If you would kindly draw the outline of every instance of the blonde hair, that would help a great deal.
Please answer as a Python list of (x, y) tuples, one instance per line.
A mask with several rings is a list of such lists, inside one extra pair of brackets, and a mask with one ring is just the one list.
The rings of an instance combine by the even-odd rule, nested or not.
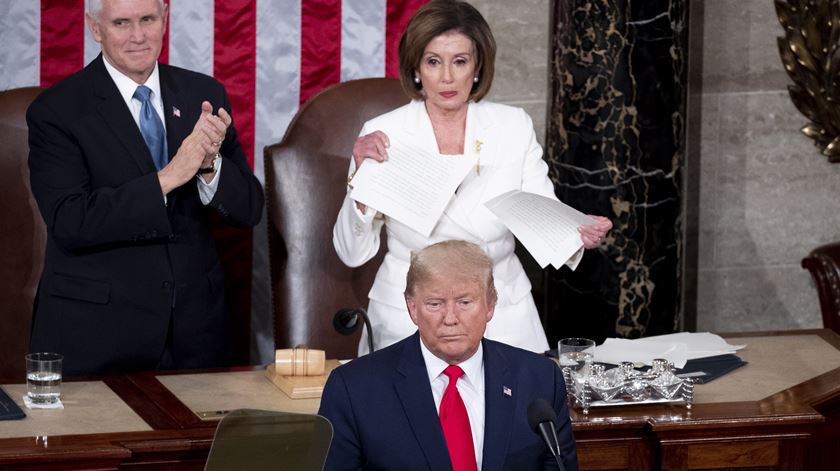
[(432, 279), (445, 277), (454, 280), (465, 280), (474, 281), (484, 288), (484, 292), (488, 306), (494, 306), (497, 300), (497, 293), (495, 287), (493, 273), (493, 261), (477, 244), (460, 240), (447, 240), (426, 247), (419, 251), (412, 253), (409, 270), (407, 274), (405, 296), (413, 297), (416, 286)]

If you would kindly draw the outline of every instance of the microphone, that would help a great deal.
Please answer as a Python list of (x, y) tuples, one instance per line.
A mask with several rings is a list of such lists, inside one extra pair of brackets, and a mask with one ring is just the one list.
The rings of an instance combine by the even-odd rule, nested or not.
[(365, 326), (367, 333), (367, 341), (370, 353), (374, 352), (374, 346), (371, 326), (365, 310), (361, 308), (354, 309), (350, 308), (343, 308), (338, 310), (334, 316), (333, 325), (336, 331), (343, 335), (352, 335), (358, 328), (360, 324), (359, 318), (361, 318)]
[(536, 433), (542, 437), (549, 450), (554, 457), (560, 470), (565, 471), (562, 461), (560, 447), (558, 438), (556, 434), (555, 425), (556, 415), (554, 410), (547, 400), (539, 398), (532, 401), (527, 410), (528, 420), (529, 425)]

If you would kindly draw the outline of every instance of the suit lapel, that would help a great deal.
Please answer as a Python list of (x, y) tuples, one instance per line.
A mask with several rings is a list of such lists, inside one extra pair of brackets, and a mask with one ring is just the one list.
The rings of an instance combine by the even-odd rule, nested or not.
[(402, 128), (413, 144), (422, 148), (426, 151), (438, 155), (439, 151), (431, 122), (427, 112), (423, 101), (415, 100), (410, 103), (410, 112), (406, 114)]
[(485, 433), (483, 451), (482, 471), (502, 470), (507, 453), (513, 416), (515, 410), (517, 389), (516, 379), (512, 373), (508, 361), (495, 346), (492, 342), (483, 340), (485, 385)]
[(481, 104), (469, 103), (465, 134), (464, 155), (477, 160), (478, 170), (473, 169), (466, 176), (457, 195), (448, 206), (445, 212), (454, 221), (470, 233), (483, 240), (480, 224), (484, 217), (475, 218), (475, 207), (482, 204), (484, 192), (490, 179), (487, 171), (491, 166), (497, 155), (499, 146), (495, 145), (498, 137), (499, 130), (493, 128), (493, 118), (484, 112), (484, 108)]
[(407, 342), (397, 365), (397, 371), (401, 377), (395, 380), (394, 386), (415, 436), (426, 458), (430, 470), (451, 470), (451, 464), (433, 398), (424, 361), (420, 351), (419, 334), (415, 333), (411, 341)]
[(137, 165), (143, 174), (156, 171), (150, 154), (138, 127), (112, 79), (110, 77), (103, 63), (104, 59), (101, 55), (91, 64), (93, 74), (94, 93), (101, 100), (97, 108), (104, 121), (122, 143), (127, 153)]
[(161, 95), (167, 133), (168, 161), (174, 156), (184, 139), (192, 130), (197, 118), (191, 117), (199, 111), (189, 109), (187, 104), (183, 102), (182, 94), (170, 68), (163, 64), (159, 64), (159, 71)]
[[(468, 108), (465, 134), (464, 155), (472, 158), (477, 156), (481, 171), (479, 176), (474, 169), (468, 172), (457, 195), (451, 200), (444, 213), (455, 224), (479, 241), (484, 240), (482, 236), (487, 231), (481, 226), (487, 223), (484, 211), (476, 211), (477, 207), (483, 204), (487, 186), (491, 180), (490, 172), (500, 155), (499, 140), (503, 138), (503, 131), (482, 103), (469, 103)], [(410, 112), (406, 114), (402, 127), (403, 132), (415, 144), (436, 155), (439, 151), (433, 129), (423, 101), (415, 100), (410, 103)]]

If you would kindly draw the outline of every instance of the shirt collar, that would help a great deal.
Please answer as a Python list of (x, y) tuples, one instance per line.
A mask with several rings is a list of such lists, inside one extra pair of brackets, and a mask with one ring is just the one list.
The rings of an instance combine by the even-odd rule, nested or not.
[[(103, 53), (103, 61), (107, 71), (116, 85), (123, 99), (128, 103), (132, 98), (138, 86), (136, 82), (112, 66)], [(143, 85), (146, 86), (152, 90), (152, 101), (161, 100), (159, 73), (158, 63), (156, 62), (152, 72)]]
[[(477, 351), (468, 359), (458, 364), (464, 372), (464, 378), (469, 382), (474, 385), (477, 378), (483, 374), (483, 346), (480, 341)], [(426, 347), (421, 338), (420, 341), (421, 352), (425, 363), (430, 383), (443, 374), (444, 369), (450, 364), (436, 356)]]

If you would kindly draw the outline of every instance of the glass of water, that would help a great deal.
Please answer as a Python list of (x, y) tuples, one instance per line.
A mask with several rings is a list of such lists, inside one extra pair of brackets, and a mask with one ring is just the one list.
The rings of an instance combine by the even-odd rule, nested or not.
[(569, 367), (573, 371), (581, 373), (585, 373), (583, 370), (591, 365), (593, 358), (592, 350), (596, 345), (594, 340), (583, 338), (565, 338), (558, 341), (558, 353), (561, 367)]
[(27, 395), (33, 404), (52, 404), (59, 401), (62, 377), (62, 368), (63, 356), (55, 353), (38, 352), (40, 353), (30, 353), (25, 356), (26, 364)]

